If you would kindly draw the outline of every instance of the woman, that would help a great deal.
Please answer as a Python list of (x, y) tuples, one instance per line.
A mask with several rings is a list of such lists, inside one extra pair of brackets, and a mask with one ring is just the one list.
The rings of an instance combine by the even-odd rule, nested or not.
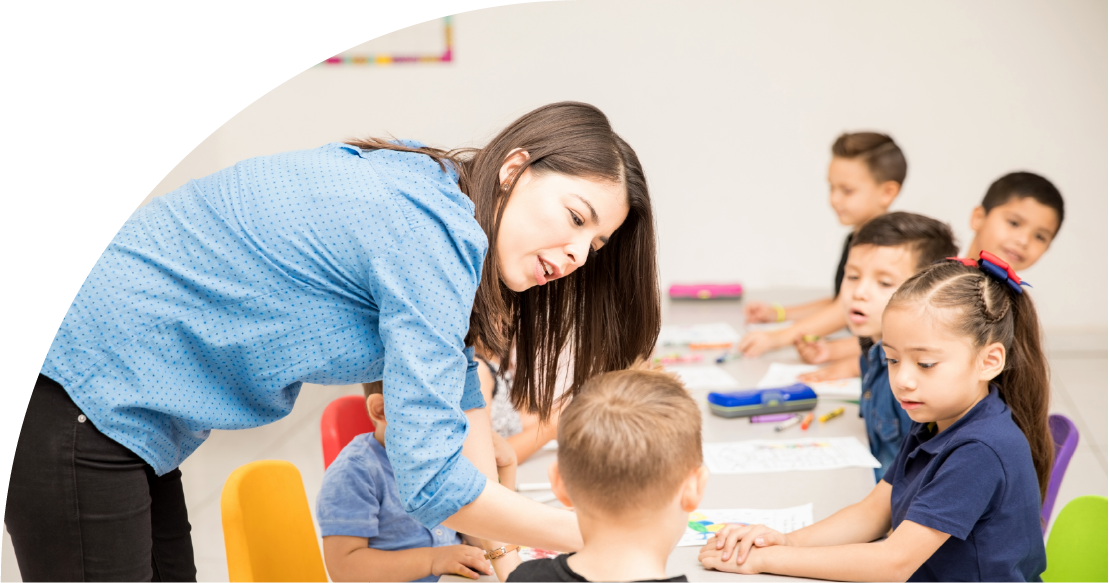
[(565, 348), (575, 360), (572, 392), (591, 375), (627, 366), (651, 351), (660, 328), (653, 223), (644, 173), (633, 150), (613, 132), (605, 116), (591, 105), (567, 102), (543, 106), (512, 123), (482, 149), (446, 152), (412, 144), (372, 139), (246, 160), (154, 200), (131, 217), (93, 268), (57, 334), (31, 398), (15, 457), (5, 519), (24, 579), (187, 579), (196, 577), (178, 465), (215, 429), (261, 426), (289, 414), (302, 383), (343, 384), (383, 380), (389, 428), (387, 447), (407, 512), (426, 525), (440, 524), (482, 538), (569, 551), (582, 544), (572, 515), (533, 502), (497, 485), (490, 424), (479, 390), (474, 348), (514, 363), (513, 404), (546, 418), (552, 410), (559, 353)]

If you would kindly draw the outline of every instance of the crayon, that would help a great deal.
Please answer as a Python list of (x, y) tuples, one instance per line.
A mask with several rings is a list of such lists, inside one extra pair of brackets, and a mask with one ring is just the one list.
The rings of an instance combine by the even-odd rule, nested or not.
[(839, 416), (844, 413), (844, 407), (840, 407), (823, 415), (819, 419), (820, 423), (823, 423), (829, 420)]
[(798, 414), (793, 416), (793, 418), (782, 423), (774, 428), (775, 432), (779, 432), (798, 424), (802, 419), (802, 415)]
[(689, 349), (694, 350), (723, 349), (728, 349), (732, 347), (733, 343), (731, 342), (718, 342), (714, 343), (689, 343)]
[(817, 342), (820, 338), (820, 336), (816, 335), (804, 335), (803, 337), (803, 341), (810, 343)]
[(716, 363), (722, 364), (738, 359), (743, 355), (739, 353), (727, 352), (716, 359)]
[(801, 430), (807, 430), (811, 423), (815, 415), (811, 412), (806, 415), (805, 419), (801, 422)]

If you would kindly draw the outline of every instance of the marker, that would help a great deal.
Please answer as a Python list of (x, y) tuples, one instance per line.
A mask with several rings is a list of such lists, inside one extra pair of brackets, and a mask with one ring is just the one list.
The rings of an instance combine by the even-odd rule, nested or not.
[(810, 412), (801, 423), (801, 430), (807, 430), (811, 423), (814, 418), (814, 413)]
[(730, 352), (726, 352), (716, 359), (717, 364), (722, 364), (741, 358), (742, 354)]
[(751, 423), (764, 423), (785, 421), (796, 417), (796, 415), (788, 413), (784, 413), (780, 414), (772, 414), (753, 416), (749, 418)]
[(774, 428), (775, 431), (778, 432), (782, 431), (800, 423), (802, 419), (802, 415), (798, 414), (793, 416), (793, 418), (782, 423)]
[(820, 423), (823, 423), (829, 420), (839, 416), (844, 413), (844, 407), (840, 407), (824, 415), (819, 418)]
[(804, 335), (803, 340), (808, 343), (812, 343), (818, 341), (821, 337), (817, 335)]

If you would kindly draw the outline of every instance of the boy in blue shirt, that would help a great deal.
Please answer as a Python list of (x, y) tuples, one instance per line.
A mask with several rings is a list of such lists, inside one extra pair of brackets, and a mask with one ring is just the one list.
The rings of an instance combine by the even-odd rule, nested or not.
[(871, 220), (860, 229), (854, 237), (849, 251), (839, 300), (851, 332), (859, 338), (861, 349), (862, 393), (860, 401), (860, 416), (864, 418), (872, 454), (880, 461), (881, 467), (875, 470), (876, 480), (880, 479), (897, 455), (901, 444), (910, 427), (910, 419), (891, 392), (885, 355), (882, 349), (882, 314), (891, 297), (901, 284), (924, 267), (958, 253), (951, 229), (943, 223), (921, 215), (903, 212), (887, 213)]
[[(364, 383), (368, 411), (376, 431), (353, 438), (326, 471), (317, 501), (317, 518), (323, 538), (324, 561), (332, 581), (437, 581), (442, 574), (454, 574), (472, 578), (490, 574), (490, 562), (474, 540), (471, 546), (466, 537), (442, 525), (428, 529), (404, 511), (395, 477), (385, 449), (386, 422), (381, 382)], [(515, 456), (503, 454), (507, 445), (502, 442), (498, 450), (498, 472), (503, 484), (512, 489), (512, 476), (515, 472)], [(520, 562), (515, 552), (495, 560), (498, 573), (505, 576)]]

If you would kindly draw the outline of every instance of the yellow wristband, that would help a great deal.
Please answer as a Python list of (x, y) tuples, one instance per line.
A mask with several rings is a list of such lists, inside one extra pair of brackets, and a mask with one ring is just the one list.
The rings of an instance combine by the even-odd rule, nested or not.
[(781, 304), (776, 303), (772, 305), (772, 306), (776, 313), (777, 317), (776, 322), (782, 322), (786, 320), (786, 312), (784, 308)]

